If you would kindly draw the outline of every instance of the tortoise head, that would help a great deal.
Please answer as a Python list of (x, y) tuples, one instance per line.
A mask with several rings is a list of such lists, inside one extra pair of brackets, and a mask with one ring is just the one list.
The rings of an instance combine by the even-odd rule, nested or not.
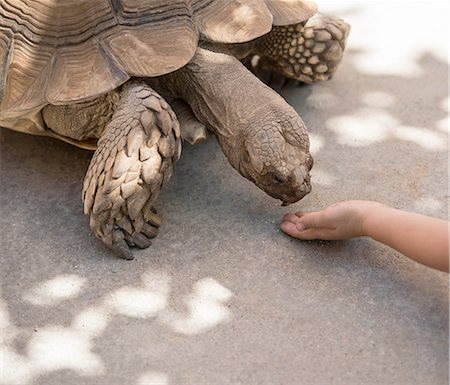
[(269, 195), (283, 201), (283, 205), (291, 204), (301, 199), (311, 191), (309, 172), (313, 164), (313, 159), (309, 152), (309, 140), (306, 128), (298, 114), (285, 116), (278, 120), (264, 120), (264, 124), (258, 129), (250, 131), (241, 143), (238, 169), (242, 175), (254, 183)]

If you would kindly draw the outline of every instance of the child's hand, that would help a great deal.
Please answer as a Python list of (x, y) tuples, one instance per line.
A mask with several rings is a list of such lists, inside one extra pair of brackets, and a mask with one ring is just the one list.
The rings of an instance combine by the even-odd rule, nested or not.
[(449, 271), (449, 233), (450, 226), (448, 221), (395, 209), (373, 201), (345, 201), (333, 205), (319, 211), (307, 213), (299, 212), (286, 214), (280, 226), (283, 231), (293, 237), (303, 240), (321, 239), (326, 240), (339, 240), (362, 236), (368, 236), (391, 247), (410, 258), (425, 265), (445, 272)]
[(320, 239), (325, 240), (338, 240), (367, 235), (364, 228), (364, 222), (371, 212), (386, 206), (376, 202), (366, 201), (348, 201), (335, 204), (319, 211), (307, 213), (303, 212), (289, 213), (284, 216), (280, 227), (284, 232), (293, 237), (304, 240)]

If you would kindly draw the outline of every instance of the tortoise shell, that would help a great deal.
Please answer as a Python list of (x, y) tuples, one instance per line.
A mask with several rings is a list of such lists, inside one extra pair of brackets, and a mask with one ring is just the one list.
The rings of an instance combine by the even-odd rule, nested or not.
[[(102, 95), (120, 86), (132, 77), (154, 77), (174, 71), (182, 67), (193, 57), (200, 40), (206, 40), (223, 43), (240, 43), (252, 40), (269, 32), (273, 25), (286, 25), (302, 22), (316, 13), (316, 7), (313, 2), (297, 0), (63, 0), (0, 0), (0, 125), (26, 132), (44, 134), (35, 113), (48, 104), (58, 105), (75, 103)], [(33, 124), (17, 124), (17, 120), (24, 119), (34, 114)]]

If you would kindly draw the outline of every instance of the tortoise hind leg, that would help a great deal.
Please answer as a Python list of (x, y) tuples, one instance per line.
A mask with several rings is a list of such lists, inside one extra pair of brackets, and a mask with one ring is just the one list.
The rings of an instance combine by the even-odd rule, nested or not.
[(199, 143), (207, 139), (207, 130), (206, 126), (197, 119), (189, 105), (181, 99), (175, 99), (171, 102), (171, 106), (174, 110), (178, 118), (180, 123), (180, 127), (181, 135), (182, 139), (188, 142), (192, 145)]
[[(342, 59), (347, 37), (351, 27), (341, 19), (319, 13), (304, 23), (287, 26), (275, 26), (271, 32), (257, 40), (252, 56), (246, 58), (244, 62), (249, 68), (265, 82), (275, 86), (287, 83), (287, 78), (306, 83), (313, 83), (318, 81), (327, 80), (333, 75)], [(254, 61), (255, 55), (260, 56), (260, 60)]]
[(111, 120), (100, 137), (97, 148), (90, 163), (85, 179), (83, 189), (84, 212), (90, 216), (90, 225), (95, 234), (121, 258), (134, 259), (129, 247), (136, 246), (140, 248), (150, 247), (150, 239), (156, 236), (160, 222), (153, 205), (163, 187), (171, 177), (174, 164), (179, 158), (181, 151), (181, 142), (179, 124), (175, 114), (164, 100), (145, 83), (132, 82), (124, 85), (120, 93), (120, 99)]

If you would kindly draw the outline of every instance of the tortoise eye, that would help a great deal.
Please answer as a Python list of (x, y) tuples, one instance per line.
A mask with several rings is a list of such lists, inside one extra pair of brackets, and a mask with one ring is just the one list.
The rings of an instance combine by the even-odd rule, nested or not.
[(276, 183), (283, 184), (285, 182), (282, 178), (277, 175), (274, 176), (274, 180)]

